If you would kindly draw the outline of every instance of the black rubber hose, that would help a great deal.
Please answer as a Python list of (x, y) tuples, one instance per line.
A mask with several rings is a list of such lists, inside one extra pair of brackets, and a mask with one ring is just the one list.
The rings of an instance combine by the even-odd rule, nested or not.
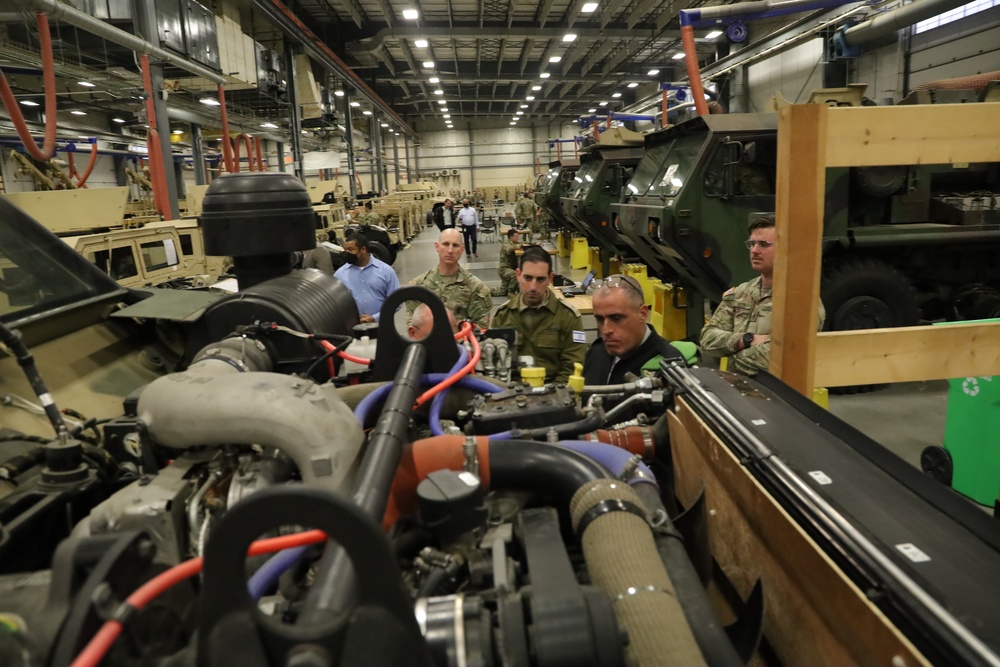
[(445, 568), (439, 567), (434, 567), (427, 575), (422, 582), (417, 592), (416, 597), (427, 597), (435, 595), (442, 584), (447, 580), (449, 573)]
[(551, 431), (555, 431), (559, 439), (572, 439), (582, 434), (591, 432), (597, 429), (602, 425), (604, 420), (603, 415), (600, 411), (595, 411), (583, 419), (573, 422), (546, 427), (526, 430), (512, 430), (510, 435), (527, 440), (545, 439)]
[(744, 664), (712, 608), (706, 591), (687, 552), (682, 538), (669, 519), (657, 490), (650, 485), (640, 484), (632, 487), (650, 512), (665, 519), (665, 523), (654, 527), (654, 538), (657, 549), (695, 639), (709, 667), (736, 667)]
[(490, 442), (489, 456), (490, 474), (490, 485), (492, 489), (520, 489), (532, 491), (542, 490), (555, 497), (566, 507), (578, 489), (588, 482), (611, 477), (611, 473), (603, 466), (583, 454), (556, 445), (526, 440), (498, 440)]
[(4, 323), (0, 322), (0, 340), (11, 350), (26, 376), (33, 390), (40, 402), (57, 435), (68, 436), (68, 428), (62, 416), (38, 371), (32, 356), (22, 341), (19, 332), (10, 329)]
[[(420, 379), (427, 362), (427, 348), (419, 344), (412, 344), (406, 348), (390, 392), (374, 428), (369, 435), (367, 447), (355, 481), (354, 502), (376, 522), (381, 522), (387, 505), (392, 482), (402, 457), (414, 404), (420, 392)], [(341, 615), (349, 609), (354, 596), (353, 573), (349, 558), (339, 546), (329, 543), (317, 568), (314, 582), (307, 595), (300, 617), (302, 623), (324, 622)]]
[(5, 479), (13, 481), (19, 476), (34, 467), (44, 463), (46, 454), (44, 447), (37, 447), (7, 460), (0, 468), (0, 479)]

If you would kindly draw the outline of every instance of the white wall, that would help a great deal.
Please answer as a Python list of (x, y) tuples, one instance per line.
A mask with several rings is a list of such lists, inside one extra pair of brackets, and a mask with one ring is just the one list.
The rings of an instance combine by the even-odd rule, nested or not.
[(810, 40), (783, 53), (777, 57), (752, 64), (748, 69), (747, 84), (749, 88), (747, 107), (742, 111), (755, 112), (763, 112), (774, 111), (770, 101), (775, 92), (780, 92), (790, 102), (804, 102), (813, 89), (822, 87), (822, 71), (823, 41), (818, 38)]

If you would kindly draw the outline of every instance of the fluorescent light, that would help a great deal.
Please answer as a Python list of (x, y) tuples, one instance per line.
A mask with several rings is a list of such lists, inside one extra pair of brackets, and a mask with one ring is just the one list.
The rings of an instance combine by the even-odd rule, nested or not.
[(519, 108), (524, 109), (529, 108), (529, 105), (525, 104), (519, 106), (521, 107)]
[(572, 33), (568, 33), (563, 36), (562, 39), (563, 42), (570, 42), (574, 41), (577, 37), (577, 35)]
[(525, 98), (527, 101), (531, 101), (535, 100), (535, 98), (534, 96), (528, 96)]
[(39, 103), (31, 100), (21, 100), (20, 103), (21, 104), (25, 106), (34, 107), (39, 106)]
[(588, 113), (596, 113), (597, 109), (595, 108), (590, 108), (589, 110), (588, 108)]
[(339, 89), (334, 91), (335, 96), (339, 97), (343, 97), (345, 94), (343, 90), (339, 90)]
[(598, 104), (599, 107), (603, 107), (607, 106), (608, 102), (604, 101), (603, 101)]
[(372, 111), (368, 110), (364, 110), (362, 113), (364, 114), (362, 115), (370, 116), (372, 115)]
[(578, 119), (574, 119), (573, 118), (572, 123), (577, 123), (579, 122)]
[(415, 9), (403, 9), (403, 18), (409, 20), (415, 20), (419, 18), (419, 12)]
[(535, 85), (530, 89), (533, 91), (538, 91), (542, 89), (542, 86), (540, 85)]
[(389, 124), (387, 123), (382, 123), (381, 126), (383, 128), (388, 128), (389, 126)]
[(714, 39), (722, 35), (722, 31), (716, 30), (710, 32), (706, 35), (706, 39)]
[(427, 48), (428, 46), (428, 41), (424, 39), (419, 39), (414, 42), (415, 47), (420, 48)]
[(435, 65), (436, 64), (432, 61), (424, 61), (422, 64), (423, 68), (429, 69), (433, 69)]
[(437, 77), (431, 77), (429, 80), (430, 83), (435, 84), (439, 83), (440, 81), (441, 80)]
[(275, 124), (270, 122), (265, 122), (260, 125), (260, 127), (267, 129), (277, 129), (278, 125)]
[(116, 123), (124, 123), (127, 121), (126, 120), (121, 118), (115, 117), (116, 118), (112, 118), (111, 120)]
[(672, 59), (677, 60), (684, 59), (686, 55), (682, 52), (672, 55)]
[(639, 84), (635, 82), (632, 82), (627, 85), (628, 88), (634, 88), (638, 87)]
[(656, 69), (652, 69), (647, 72), (648, 77), (649, 76), (655, 76), (659, 74), (661, 70)]
[(87, 115), (86, 112), (79, 110), (73, 110), (69, 112), (74, 115), (83, 116)]
[(351, 107), (359, 107), (361, 106), (360, 102), (354, 101), (350, 102), (350, 104)]
[(440, 111), (444, 112), (448, 112), (449, 111), (447, 107), (448, 106), (444, 106), (440, 108)]
[(593, 2), (589, 2), (584, 4), (581, 10), (582, 13), (590, 13), (594, 12), (597, 8), (599, 3)]
[(443, 95), (444, 93), (444, 91), (440, 89), (438, 89), (434, 91), (435, 96), (436, 95)]
[(520, 116), (524, 114), (524, 112), (520, 110), (518, 111), (517, 111), (515, 115)]
[(547, 72), (543, 72), (540, 74), (540, 78), (545, 79), (549, 78), (551, 75), (551, 74)]
[(78, 81), (78, 85), (85, 87), (96, 87), (96, 84), (92, 83), (88, 81)]
[(619, 98), (623, 95), (619, 92), (617, 92), (612, 94), (612, 98)]
[(561, 60), (561, 56), (556, 55), (550, 57), (549, 60), (550, 63), (559, 63)]
[(444, 117), (442, 118), (446, 119), (450, 119), (451, 116), (448, 114), (446, 114), (442, 116)]
[(176, 130), (172, 130), (172, 134), (177, 135), (185, 134), (184, 133), (184, 131), (180, 129), (174, 129)]
[(439, 99), (438, 104), (443, 106), (447, 104), (448, 103), (444, 100), (440, 100)]
[(511, 126), (515, 126), (516, 124), (516, 122), (513, 122), (513, 121), (509, 123)]
[(217, 99), (209, 97), (204, 97), (199, 100), (202, 104), (210, 106), (220, 106), (220, 102)]

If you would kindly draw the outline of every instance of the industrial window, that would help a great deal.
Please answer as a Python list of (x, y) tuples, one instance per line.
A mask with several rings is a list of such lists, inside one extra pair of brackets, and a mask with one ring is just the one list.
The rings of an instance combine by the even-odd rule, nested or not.
[(172, 239), (164, 239), (159, 241), (145, 243), (141, 244), (141, 248), (144, 265), (147, 272), (159, 270), (178, 264), (178, 256), (174, 243)]
[(937, 16), (917, 23), (914, 27), (914, 34), (918, 34), (974, 14), (1000, 5), (1000, 0), (974, 0), (974, 1), (952, 10), (943, 13)]

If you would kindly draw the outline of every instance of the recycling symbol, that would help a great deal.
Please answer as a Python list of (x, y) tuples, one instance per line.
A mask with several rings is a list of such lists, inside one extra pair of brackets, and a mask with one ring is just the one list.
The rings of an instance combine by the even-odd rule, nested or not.
[(972, 397), (975, 397), (980, 391), (979, 379), (987, 381), (992, 381), (992, 377), (982, 377), (977, 379), (976, 377), (967, 377), (962, 383), (962, 388), (963, 392)]

